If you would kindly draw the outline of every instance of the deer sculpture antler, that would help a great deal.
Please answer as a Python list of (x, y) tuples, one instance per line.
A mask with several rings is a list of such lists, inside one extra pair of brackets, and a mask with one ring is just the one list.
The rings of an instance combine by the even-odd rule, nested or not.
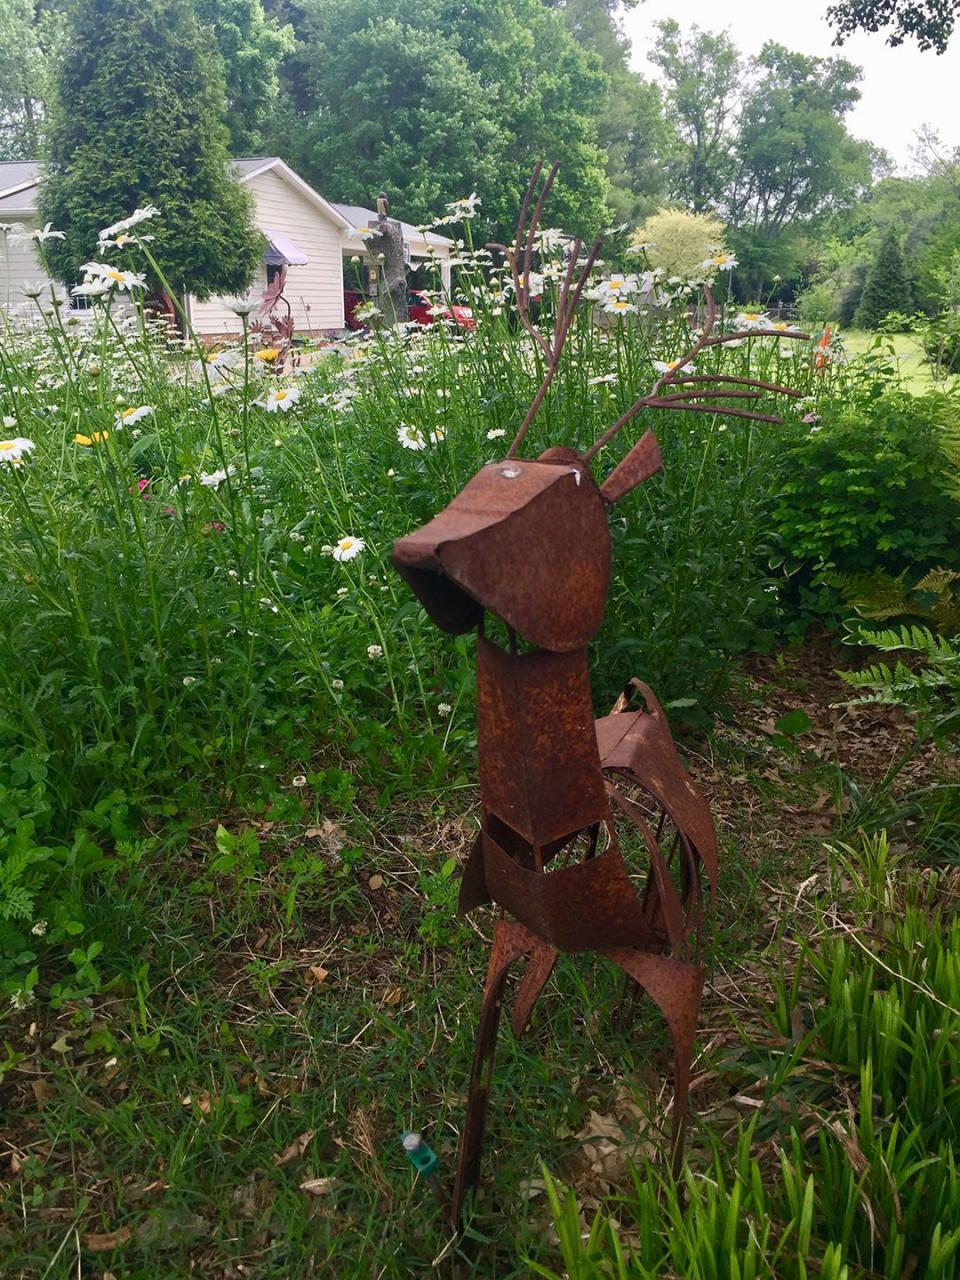
[[(434, 520), (395, 543), (393, 562), (438, 626), (455, 633), (477, 629), (478, 766), (482, 814), (479, 832), (464, 869), (459, 901), (462, 913), (492, 902), (506, 913), (495, 924), (481, 1006), (450, 1216), (459, 1225), (467, 1191), (477, 1183), (498, 1028), (509, 968), (523, 958), (528, 963), (516, 990), (511, 1019), (516, 1034), (522, 1034), (560, 953), (596, 952), (617, 966), (654, 1001), (668, 1024), (674, 1048), (673, 1166), (680, 1170), (693, 1046), (704, 974), (701, 959), (704, 888), (717, 886), (717, 841), (708, 805), (682, 765), (657, 698), (645, 683), (631, 679), (609, 715), (594, 719), (586, 647), (603, 619), (611, 568), (611, 546), (605, 509), (661, 467), (657, 438), (649, 430), (598, 487), (588, 462), (644, 408), (716, 413), (773, 423), (780, 418), (739, 406), (766, 393), (797, 395), (789, 388), (748, 378), (685, 372), (699, 351), (749, 335), (782, 334), (774, 329), (715, 336), (716, 304), (708, 289), (706, 323), (693, 347), (584, 452), (554, 446), (534, 460), (516, 456), (556, 373), (570, 326), (599, 251), (599, 241), (581, 263), (579, 240), (571, 248), (550, 336), (529, 319), (530, 273), (538, 224), (558, 167), (552, 167), (534, 202), (543, 166), (537, 166), (523, 201), (513, 247), (499, 246), (511, 269), (521, 323), (545, 358), (544, 374), (505, 458), (484, 467)], [(630, 831), (646, 860), (646, 881), (636, 884), (620, 846), (619, 828)], [(499, 618), (508, 628), (509, 646), (503, 649), (484, 633), (487, 612)]]

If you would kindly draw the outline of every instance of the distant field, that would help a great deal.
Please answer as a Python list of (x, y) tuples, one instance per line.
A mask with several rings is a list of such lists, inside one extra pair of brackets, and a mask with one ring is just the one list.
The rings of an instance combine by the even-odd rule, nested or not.
[[(924, 362), (921, 347), (917, 338), (909, 334), (892, 335), (903, 383), (911, 392), (922, 393), (935, 387), (943, 389), (954, 388), (960, 383), (960, 377), (953, 375), (945, 380), (935, 380), (932, 376), (930, 366)], [(876, 335), (870, 331), (846, 330), (840, 334), (847, 355), (852, 358), (867, 351), (875, 340)]]

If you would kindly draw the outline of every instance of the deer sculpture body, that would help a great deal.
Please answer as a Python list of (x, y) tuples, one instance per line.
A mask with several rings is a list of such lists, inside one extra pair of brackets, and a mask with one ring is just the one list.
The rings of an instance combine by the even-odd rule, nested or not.
[[(525, 288), (537, 221), (557, 168), (550, 171), (527, 231), (527, 213), (540, 176), (539, 166), (527, 192), (513, 249), (502, 248), (512, 269), (521, 319), (548, 356), (545, 378), (505, 459), (486, 465), (433, 521), (394, 544), (393, 561), (437, 625), (454, 634), (477, 629), (477, 707), (481, 826), (465, 867), (459, 902), (464, 913), (491, 901), (508, 913), (495, 926), (480, 1013), (450, 1216), (459, 1224), (466, 1192), (477, 1182), (496, 1040), (509, 968), (526, 956), (510, 1016), (515, 1033), (522, 1033), (560, 953), (595, 952), (606, 956), (653, 999), (669, 1025), (674, 1051), (673, 1161), (681, 1161), (694, 1037), (704, 976), (701, 954), (705, 891), (717, 885), (717, 841), (708, 805), (681, 764), (661, 707), (648, 685), (633, 679), (608, 715), (594, 719), (586, 648), (603, 619), (612, 563), (606, 508), (661, 468), (657, 439), (649, 431), (599, 486), (591, 474), (589, 459), (641, 408), (682, 408), (773, 421), (778, 418), (701, 401), (759, 396), (763, 390), (793, 394), (788, 388), (725, 377), (685, 378), (682, 370), (702, 347), (743, 335), (713, 338), (713, 303), (697, 346), (584, 453), (553, 447), (533, 460), (515, 454), (553, 376), (572, 315), (600, 246), (596, 244), (574, 280), (580, 245), (573, 248), (551, 340), (529, 324)], [(645, 853), (646, 883), (631, 879), (619, 839), (624, 830)], [(505, 647), (484, 634), (487, 613), (506, 624)]]

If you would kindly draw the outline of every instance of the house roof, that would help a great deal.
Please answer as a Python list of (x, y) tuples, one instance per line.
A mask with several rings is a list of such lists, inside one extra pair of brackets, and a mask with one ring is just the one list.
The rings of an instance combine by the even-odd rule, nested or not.
[[(377, 212), (368, 208), (340, 203), (335, 203), (334, 207), (349, 221), (354, 229), (366, 225), (373, 226), (379, 218)], [(422, 231), (418, 228), (401, 220), (404, 237), (407, 241), (420, 240), (439, 247), (450, 247), (453, 243), (449, 238), (441, 236), (429, 231)]]
[[(278, 156), (236, 158), (229, 163), (243, 183), (260, 173), (274, 170), (303, 194), (352, 237), (357, 228), (375, 222), (378, 216), (375, 211), (363, 207), (327, 201), (306, 182)], [(42, 166), (40, 161), (0, 162), (0, 212), (28, 214), (35, 210), (37, 189)], [(452, 247), (452, 240), (429, 231), (421, 231), (407, 222), (401, 222), (404, 238), (409, 242), (419, 241), (437, 247)]]
[(5, 212), (23, 213), (32, 212), (35, 206), (35, 189), (39, 178), (40, 164), (36, 161), (0, 162), (0, 211)]

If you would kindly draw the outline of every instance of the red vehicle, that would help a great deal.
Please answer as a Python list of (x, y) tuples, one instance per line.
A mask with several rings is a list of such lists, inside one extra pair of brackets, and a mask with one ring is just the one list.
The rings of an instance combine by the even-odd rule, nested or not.
[[(434, 304), (428, 294), (419, 290), (410, 290), (407, 296), (409, 321), (424, 325), (431, 325), (438, 319), (453, 320), (459, 328), (468, 330), (475, 329), (476, 322), (471, 309), (465, 306), (453, 305), (436, 314), (430, 313)], [(371, 300), (366, 295), (357, 290), (345, 289), (344, 294), (345, 322), (348, 329), (357, 330), (364, 328), (364, 323), (356, 318), (356, 309)]]

